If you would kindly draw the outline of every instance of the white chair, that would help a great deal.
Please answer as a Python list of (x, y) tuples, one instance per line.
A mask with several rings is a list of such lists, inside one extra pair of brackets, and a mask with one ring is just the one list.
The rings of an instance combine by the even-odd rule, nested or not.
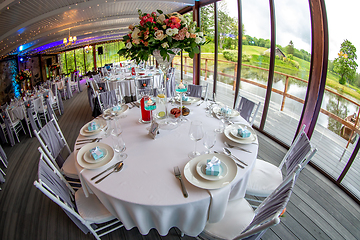
[(248, 181), (246, 190), (246, 194), (258, 197), (266, 197), (275, 189), (280, 185), (283, 180), (282, 168), (285, 167), (286, 169), (286, 176), (291, 174), (299, 168), (299, 173), (316, 153), (317, 149), (313, 148), (305, 132), (304, 133), (305, 126), (303, 126), (293, 143), (278, 167), (266, 161), (259, 159), (256, 160), (255, 165), (251, 173)]
[(47, 106), (45, 100), (43, 96), (39, 96), (41, 97), (36, 98), (33, 102), (35, 110), (37, 113), (40, 119), (42, 119), (47, 123), (49, 119), (48, 118), (48, 111)]
[(53, 83), (50, 84), (51, 90), (53, 94), (54, 101), (52, 101), (52, 107), (54, 111), (58, 109), (59, 115), (62, 115), (61, 104), (62, 104), (61, 93), (60, 95), (57, 87), (57, 84)]
[(109, 108), (117, 105), (118, 103), (118, 102), (115, 90), (110, 90), (112, 91), (101, 92), (97, 94), (97, 98), (101, 109), (101, 112), (105, 112), (103, 111)]
[(124, 225), (110, 213), (99, 200), (96, 196), (92, 194), (88, 197), (86, 197), (82, 189), (75, 192), (63, 177), (59, 171), (55, 168), (45, 154), (41, 154), (40, 157), (38, 169), (38, 180), (34, 181), (34, 185), (48, 197), (63, 209), (64, 211), (75, 224), (86, 234), (90, 232), (98, 240), (103, 236), (122, 227)]
[[(38, 131), (34, 130), (35, 135), (39, 141), (42, 148), (47, 155), (53, 163), (65, 177), (67, 177), (68, 181), (73, 184), (74, 187), (79, 185), (80, 182), (78, 174), (75, 166), (76, 156), (70, 149), (66, 140), (55, 118), (53, 116), (50, 121)], [(68, 154), (69, 154), (65, 160), (60, 153), (65, 148)]]
[(259, 109), (261, 102), (256, 103), (250, 100), (245, 97), (241, 96), (239, 92), (238, 97), (235, 105), (236, 110), (238, 110), (240, 114), (245, 120), (249, 122), (252, 127), (253, 124)]
[(296, 173), (293, 173), (286, 178), (272, 193), (269, 197), (266, 198), (258, 208), (254, 211), (251, 205), (243, 198), (228, 202), (223, 219), (216, 223), (208, 223), (203, 231), (199, 236), (200, 239), (253, 239), (251, 240), (260, 239), (267, 229), (280, 223), (280, 218), (286, 207), (291, 195), (296, 177)]
[(1, 145), (0, 146), (0, 160), (3, 164), (6, 169), (8, 164), (7, 157), (7, 156)]
[(187, 96), (195, 97), (203, 99), (205, 101), (207, 100), (208, 90), (208, 83), (205, 83), (205, 85), (200, 85), (188, 84), (187, 89)]
[[(149, 76), (141, 78), (137, 78), (133, 81), (135, 82), (135, 87), (136, 91), (135, 92), (136, 98), (138, 101), (141, 100), (142, 96), (147, 95), (154, 95), (154, 80), (152, 76)], [(156, 97), (156, 92), (155, 95)]]
[[(8, 126), (8, 127), (5, 128), (9, 138), (10, 140), (11, 136), (10, 136), (14, 131), (17, 141), (20, 142), (18, 135), (21, 130), (26, 134), (26, 132), (21, 121), (18, 119), (12, 120), (9, 114), (7, 109), (6, 109), (4, 110), (3, 110), (2, 114), (0, 114), (5, 125), (5, 127), (7, 122)], [(12, 132), (9, 132), (8, 132), (7, 128), (11, 129), (10, 130)]]

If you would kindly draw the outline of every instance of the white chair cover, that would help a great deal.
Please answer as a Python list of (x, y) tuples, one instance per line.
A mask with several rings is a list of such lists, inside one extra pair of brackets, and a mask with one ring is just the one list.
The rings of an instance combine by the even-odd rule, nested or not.
[(193, 97), (201, 98), (202, 96), (202, 87), (203, 86), (199, 85), (188, 84), (188, 90), (187, 95)]

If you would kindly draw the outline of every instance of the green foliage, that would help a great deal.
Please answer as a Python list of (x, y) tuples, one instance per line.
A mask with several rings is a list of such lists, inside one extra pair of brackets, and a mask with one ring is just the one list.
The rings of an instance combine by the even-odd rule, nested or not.
[(286, 50), (287, 54), (292, 54), (293, 55), (295, 51), (294, 45), (291, 39), (289, 43), (286, 47)]
[(339, 83), (342, 85), (345, 85), (346, 83), (346, 79), (342, 77), (339, 79)]
[(293, 55), (292, 54), (288, 54), (287, 57), (288, 59), (293, 60)]
[(343, 40), (345, 41), (341, 44), (340, 51), (338, 54), (338, 58), (335, 58), (334, 63), (334, 71), (338, 73), (340, 77), (341, 82), (345, 83), (346, 81), (351, 82), (354, 80), (355, 75), (358, 65), (356, 62), (357, 57), (356, 53), (356, 49), (354, 45), (349, 41), (347, 40)]
[(229, 61), (237, 62), (238, 60), (238, 51), (236, 50), (224, 50), (223, 53), (224, 58)]

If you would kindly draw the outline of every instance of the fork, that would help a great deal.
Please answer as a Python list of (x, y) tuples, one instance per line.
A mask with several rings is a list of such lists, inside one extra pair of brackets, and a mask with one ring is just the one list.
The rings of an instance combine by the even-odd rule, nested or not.
[(182, 178), (179, 167), (177, 165), (175, 168), (174, 166), (174, 171), (175, 177), (179, 179), (181, 184), (182, 191), (185, 198), (189, 197), (188, 196), (188, 194), (184, 184)]
[(233, 148), (238, 149), (242, 151), (249, 152), (247, 153), (252, 153), (252, 152), (248, 150), (238, 146), (230, 145), (229, 143), (225, 142), (224, 141), (224, 145), (229, 148)]

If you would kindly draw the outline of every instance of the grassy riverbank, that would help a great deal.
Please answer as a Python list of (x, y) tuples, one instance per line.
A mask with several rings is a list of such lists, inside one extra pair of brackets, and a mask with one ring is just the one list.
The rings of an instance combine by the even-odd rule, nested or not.
[[(299, 62), (299, 67), (298, 69), (291, 64), (283, 61), (279, 59), (276, 59), (275, 64), (275, 71), (276, 71), (299, 77), (307, 81), (309, 77), (310, 66), (310, 62), (304, 60), (293, 56), (294, 61)], [(339, 84), (339, 76), (332, 72), (328, 71), (327, 76), (326, 87), (335, 91), (343, 95), (347, 95), (355, 100), (360, 101), (360, 88), (354, 86), (344, 85)], [(245, 64), (262, 67), (263, 68), (269, 68), (270, 59), (263, 54), (266, 48), (255, 46), (243, 45), (243, 55), (247, 55), (251, 56), (250, 60), (242, 62)], [(202, 46), (202, 50), (201, 57), (203, 58), (214, 59), (214, 45), (209, 44), (205, 46)], [(229, 68), (231, 64), (219, 62), (218, 67), (218, 71)], [(226, 60), (223, 56), (220, 49), (218, 57), (219, 60)], [(210, 63), (208, 66), (210, 70), (212, 67)]]

